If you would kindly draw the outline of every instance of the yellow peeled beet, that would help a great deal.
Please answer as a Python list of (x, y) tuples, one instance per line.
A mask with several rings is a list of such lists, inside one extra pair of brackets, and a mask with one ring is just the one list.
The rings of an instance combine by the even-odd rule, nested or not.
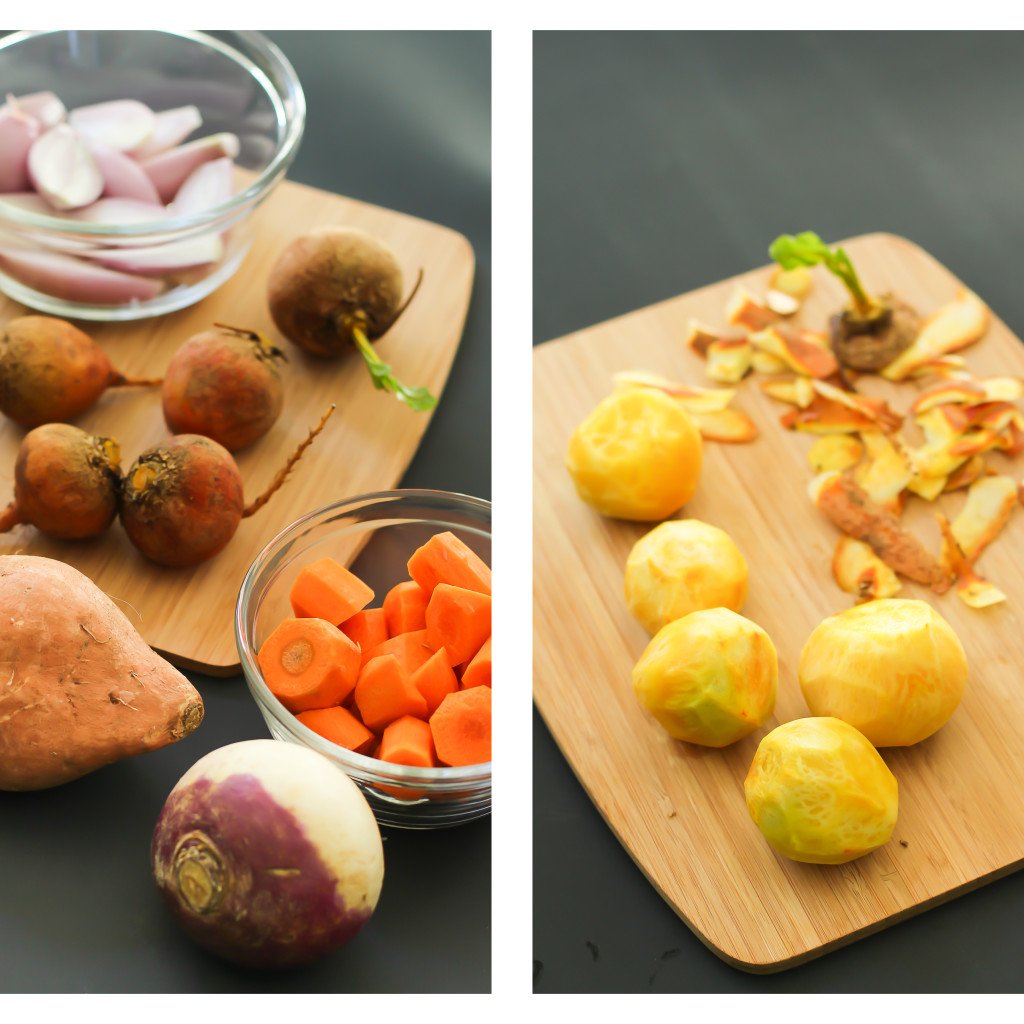
[(638, 388), (615, 393), (603, 400), (575, 430), (569, 442), (566, 464), (579, 496), (603, 515), (630, 520), (655, 521), (669, 517), (693, 497), (699, 480), (702, 463), (702, 443), (700, 433), (689, 414), (668, 395), (653, 389)]
[(716, 527), (695, 519), (666, 521), (637, 540), (627, 560), (625, 574), (625, 598), (630, 611), (652, 635), (668, 623), (698, 610), (721, 607), (740, 612), (748, 592), (748, 567), (743, 555), (728, 534)]
[(858, 605), (825, 619), (810, 636), (801, 653), (798, 680), (812, 715), (840, 717), (866, 736), (877, 747), (912, 745), (932, 735), (947, 722), (961, 700), (969, 672), (965, 652), (953, 629), (928, 603), (919, 600), (881, 599)]
[(739, 740), (765, 723), (774, 710), (778, 675), (777, 651), (767, 633), (759, 626), (727, 608), (715, 608), (695, 612), (668, 624), (653, 638), (633, 670), (632, 681), (637, 698), (673, 738), (710, 747), (723, 747)]
[(776, 852), (803, 863), (842, 864), (871, 852), (890, 840), (898, 815), (898, 783), (875, 748), (860, 732), (837, 718), (818, 717), (795, 720), (781, 725), (764, 737), (759, 745), (744, 784), (747, 807), (755, 823)]

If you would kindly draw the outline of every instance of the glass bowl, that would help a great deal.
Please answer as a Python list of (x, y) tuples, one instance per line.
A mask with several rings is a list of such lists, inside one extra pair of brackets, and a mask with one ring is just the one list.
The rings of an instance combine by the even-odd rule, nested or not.
[[(25, 305), (52, 315), (90, 320), (125, 321), (164, 314), (196, 303), (233, 275), (248, 252), (254, 235), (251, 215), (283, 177), (296, 154), (304, 128), (305, 100), (294, 70), (279, 49), (257, 32), (83, 31), (16, 32), (0, 39), (0, 79), (6, 93), (18, 96), (40, 91), (54, 91), (68, 109), (115, 99), (138, 99), (157, 111), (194, 104), (204, 121), (189, 139), (227, 132), (238, 137), (240, 150), (235, 160), (236, 193), (226, 202), (199, 213), (128, 224), (91, 223), (12, 201), (0, 202), (0, 290)], [(70, 282), (64, 274), (55, 282), (52, 253), (60, 260), (128, 273), (127, 281), (116, 281), (116, 302), (95, 283)]]
[(242, 583), (235, 614), (236, 641), (246, 682), (274, 738), (308, 747), (327, 757), (358, 783), (380, 824), (415, 829), (428, 829), (458, 825), (489, 814), (491, 803), (491, 764), (427, 769), (390, 764), (337, 746), (301, 724), (270, 691), (263, 679), (255, 656), (263, 642), (281, 619), (292, 615), (288, 594), (299, 571), (315, 558), (332, 557), (345, 564), (370, 585), (380, 601), (391, 587), (408, 576), (406, 563), (414, 551), (437, 532), (452, 531), (490, 565), (491, 557), (491, 507), (488, 501), (462, 495), (432, 490), (400, 490), (367, 494), (333, 503), (304, 516), (278, 534), (256, 558)]

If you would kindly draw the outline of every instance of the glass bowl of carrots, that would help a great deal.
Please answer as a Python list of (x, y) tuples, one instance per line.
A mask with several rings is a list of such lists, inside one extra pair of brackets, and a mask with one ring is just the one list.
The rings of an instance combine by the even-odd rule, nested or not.
[(126, 321), (165, 314), (194, 304), (234, 275), (254, 240), (254, 212), (286, 173), (297, 152), (305, 125), (305, 99), (294, 69), (278, 48), (258, 32), (46, 30), (11, 33), (0, 38), (0, 75), (7, 100), (0, 96), (0, 291), (34, 309), (59, 317), (104, 321)]
[(360, 786), (380, 824), (421, 830), (457, 825), (487, 815), (491, 805), (490, 722), (490, 601), (491, 505), (485, 500), (447, 492), (409, 489), (368, 494), (342, 500), (308, 513), (279, 533), (256, 558), (243, 581), (236, 608), (235, 635), (245, 679), (274, 739), (305, 745), (327, 757)]

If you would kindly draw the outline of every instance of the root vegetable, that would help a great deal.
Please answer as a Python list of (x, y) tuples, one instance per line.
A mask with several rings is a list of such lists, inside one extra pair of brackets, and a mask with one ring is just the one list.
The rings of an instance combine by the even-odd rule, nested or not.
[(54, 93), (46, 91), (14, 97), (8, 97), (8, 105), (20, 111), (27, 116), (36, 120), (44, 128), (50, 128), (62, 122), (66, 116), (66, 110), (64, 104)]
[(70, 210), (86, 206), (98, 200), (104, 189), (103, 175), (87, 145), (73, 128), (65, 124), (59, 124), (42, 135), (33, 143), (28, 156), (28, 171), (34, 187), (57, 210)]
[(129, 539), (146, 558), (168, 567), (192, 566), (215, 556), (231, 541), (242, 519), (257, 513), (283, 484), (287, 475), (334, 411), (333, 405), (288, 460), (265, 491), (252, 503), (245, 505), (242, 480), (236, 462), (226, 448), (208, 438), (193, 434), (178, 435), (142, 453), (124, 476), (120, 517)]
[(395, 378), (390, 366), (379, 359), (370, 344), (391, 327), (414, 296), (419, 282), (402, 304), (403, 276), (395, 256), (384, 244), (361, 230), (343, 227), (325, 227), (297, 238), (282, 252), (271, 273), (268, 285), (268, 300), (273, 321), (287, 338), (307, 352), (328, 357), (340, 355), (354, 346), (365, 360), (375, 387), (389, 391), (411, 408), (421, 411), (432, 409), (437, 401), (425, 387), (406, 387)]
[(164, 416), (170, 430), (175, 434), (192, 433), (207, 436), (231, 451), (236, 451), (253, 443), (268, 432), (279, 417), (283, 403), (284, 390), (277, 364), (285, 358), (283, 353), (258, 333), (216, 324), (212, 329), (190, 337), (174, 355), (165, 373), (162, 395)]
[(122, 758), (163, 747), (192, 733), (203, 720), (203, 702), (188, 680), (150, 649), (114, 602), (81, 573), (66, 564), (46, 558), (14, 555), (0, 557), (0, 657), (6, 682), (0, 683), (0, 790), (34, 790), (65, 783)]
[(95, 437), (69, 424), (49, 423), (30, 431), (21, 443), (15, 465), (15, 499), (0, 515), (0, 533), (20, 523), (29, 524), (49, 536), (61, 539), (77, 540), (101, 535), (117, 516), (121, 482), (120, 455), (117, 443), (109, 438)]
[(10, 321), (0, 335), (0, 411), (23, 426), (34, 427), (49, 422), (72, 420), (94, 405), (108, 388), (120, 386), (147, 386), (159, 384), (159, 380), (130, 379), (114, 369), (106, 355), (90, 337), (66, 321), (44, 316), (26, 316)]
[(375, 911), (383, 881), (384, 865), (380, 833), (369, 806), (354, 782), (324, 757), (307, 748), (271, 740), (250, 740), (217, 749), (197, 762), (172, 789), (155, 825), (151, 851), (155, 884), (188, 936), (206, 949), (231, 961), (255, 968), (283, 967), (312, 961), (352, 940)]

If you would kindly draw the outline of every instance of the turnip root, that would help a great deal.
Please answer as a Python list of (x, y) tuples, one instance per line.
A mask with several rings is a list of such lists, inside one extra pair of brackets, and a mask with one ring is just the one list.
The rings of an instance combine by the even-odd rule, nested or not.
[(109, 438), (95, 437), (76, 427), (61, 423), (49, 423), (30, 431), (20, 445), (15, 465), (15, 499), (0, 515), (0, 532), (4, 532), (21, 523), (29, 524), (49, 536), (60, 539), (77, 540), (101, 535), (117, 516), (121, 484), (120, 455), (117, 443)]
[(0, 411), (23, 426), (34, 427), (49, 422), (72, 420), (94, 405), (108, 388), (119, 386), (147, 386), (161, 384), (160, 380), (129, 379), (114, 369), (106, 355), (90, 337), (65, 320), (35, 315), (17, 318), (9, 322), (0, 335)]
[(268, 432), (280, 414), (285, 393), (277, 365), (285, 355), (260, 334), (218, 324), (186, 341), (173, 357), (165, 373), (162, 391), (164, 418), (173, 434), (201, 434), (217, 442), (230, 451), (236, 451), (251, 444)]
[(350, 942), (373, 915), (383, 883), (384, 861), (380, 832), (364, 796), (353, 781), (321, 754), (297, 745), (266, 739), (242, 741), (212, 751), (185, 773), (169, 795), (156, 822), (151, 849), (153, 875), (160, 892), (187, 934), (202, 947), (232, 962), (255, 968), (281, 968), (310, 962)]
[(0, 660), (4, 678), (0, 682), (0, 790), (35, 790), (62, 784), (115, 761), (171, 744), (195, 730), (203, 720), (202, 698), (187, 679), (150, 649), (115, 603), (79, 571), (59, 561), (34, 556), (0, 555)]
[(209, 438), (194, 434), (178, 435), (142, 453), (123, 478), (120, 518), (129, 539), (144, 556), (165, 567), (183, 567), (200, 563), (219, 553), (233, 537), (242, 519), (257, 513), (283, 484), (289, 472), (332, 414), (333, 405), (299, 446), (262, 495), (247, 506), (244, 501), (243, 484), (237, 464), (226, 448)]
[(437, 401), (424, 387), (406, 387), (394, 378), (390, 367), (380, 360), (369, 343), (387, 332), (416, 292), (419, 281), (403, 305), (403, 276), (394, 254), (378, 240), (358, 229), (326, 226), (296, 239), (282, 252), (271, 273), (268, 285), (269, 309), (276, 325), (287, 338), (304, 350), (320, 356), (336, 356), (356, 347), (366, 362), (375, 387), (387, 390), (415, 410), (431, 410)]

